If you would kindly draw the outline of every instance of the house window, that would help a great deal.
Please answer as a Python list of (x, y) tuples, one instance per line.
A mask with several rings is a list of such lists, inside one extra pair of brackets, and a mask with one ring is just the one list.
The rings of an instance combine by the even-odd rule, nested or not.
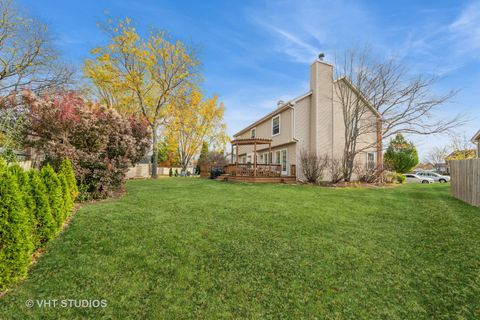
[(375, 169), (375, 153), (373, 152), (368, 152), (367, 155), (367, 169), (371, 170)]
[(264, 153), (263, 153), (261, 157), (262, 157), (262, 163), (267, 164), (271, 163), (271, 161), (269, 159), (270, 157), (268, 152)]
[(275, 164), (281, 165), (280, 166), (282, 174), (287, 174), (287, 165), (288, 167), (287, 158), (287, 150), (285, 149), (283, 150), (281, 150), (275, 151)]
[(252, 162), (252, 156), (250, 155), (248, 155), (247, 159), (247, 163), (251, 164)]
[(252, 129), (251, 130), (251, 138), (255, 138), (256, 136), (256, 128)]
[(280, 164), (281, 162), (281, 153), (280, 151), (276, 151), (275, 154), (275, 162), (276, 164)]
[(244, 156), (242, 156), (242, 163), (245, 164), (246, 162), (246, 157)]
[(272, 119), (272, 136), (278, 135), (280, 132), (280, 115), (278, 115), (273, 118)]

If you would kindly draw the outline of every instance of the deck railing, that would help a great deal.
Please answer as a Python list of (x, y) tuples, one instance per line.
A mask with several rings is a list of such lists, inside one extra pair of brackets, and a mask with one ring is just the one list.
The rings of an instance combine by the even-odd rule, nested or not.
[(236, 176), (246, 176), (269, 177), (277, 177), (281, 176), (281, 164), (257, 164), (256, 166), (253, 164), (230, 164), (225, 167), (225, 173)]

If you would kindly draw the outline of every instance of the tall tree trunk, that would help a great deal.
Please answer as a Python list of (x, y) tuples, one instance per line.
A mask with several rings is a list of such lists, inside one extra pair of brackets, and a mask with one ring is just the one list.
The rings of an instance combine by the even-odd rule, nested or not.
[(181, 172), (185, 174), (186, 174), (187, 168), (187, 167), (189, 161), (186, 155), (182, 153), (181, 154)]
[(157, 179), (158, 177), (157, 169), (158, 167), (158, 146), (157, 139), (158, 139), (157, 135), (158, 135), (156, 126), (152, 126), (152, 144), (153, 142), (152, 149), (152, 167), (151, 178), (153, 179)]

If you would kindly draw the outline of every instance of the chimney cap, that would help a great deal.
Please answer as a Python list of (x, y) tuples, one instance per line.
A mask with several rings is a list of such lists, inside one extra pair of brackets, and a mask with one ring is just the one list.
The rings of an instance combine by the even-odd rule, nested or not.
[(322, 60), (323, 62), (325, 55), (322, 51), (320, 54), (319, 52), (318, 58), (321, 62)]
[(277, 107), (280, 107), (284, 105), (286, 103), (282, 100), (279, 100), (277, 103)]

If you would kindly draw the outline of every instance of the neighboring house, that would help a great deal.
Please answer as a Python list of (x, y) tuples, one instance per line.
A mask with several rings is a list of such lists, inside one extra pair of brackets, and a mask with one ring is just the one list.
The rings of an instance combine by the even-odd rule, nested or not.
[(424, 171), (434, 171), (440, 174), (444, 174), (448, 175), (449, 173), (449, 167), (448, 163), (420, 163), (414, 168), (413, 172)]
[(456, 160), (471, 159), (476, 157), (476, 150), (474, 149), (467, 149), (465, 150), (456, 150), (450, 153), (446, 158), (447, 162), (452, 160)]
[(475, 144), (476, 144), (477, 148), (476, 155), (477, 158), (480, 158), (480, 129), (473, 137), (471, 141)]
[[(16, 160), (20, 166), (26, 170), (29, 170), (32, 166), (32, 160), (31, 156), (32, 150), (31, 148), (28, 148), (22, 151), (14, 150), (13, 152), (15, 155)], [(5, 152), (5, 148), (0, 147), (0, 154), (4, 152)]]
[(446, 163), (445, 163), (441, 163), (435, 164), (435, 168), (437, 173), (442, 174), (450, 175), (450, 167), (447, 161)]
[(414, 169), (413, 171), (415, 172), (418, 171), (430, 171), (435, 169), (435, 165), (431, 163), (419, 163)]
[[(317, 60), (310, 66), (310, 90), (294, 99), (286, 102), (279, 101), (277, 108), (268, 114), (236, 133), (233, 138), (237, 140), (253, 138), (271, 139), (272, 163), (281, 165), (281, 175), (286, 176), (294, 176), (303, 181), (303, 177), (300, 158), (301, 150), (315, 152), (318, 156), (327, 155), (331, 158), (341, 159), (344, 151), (344, 134), (345, 128), (342, 107), (337, 96), (335, 86), (345, 85), (356, 94), (368, 110), (362, 120), (372, 128), (371, 132), (360, 137), (357, 142), (357, 150), (365, 149), (358, 154), (356, 160), (363, 166), (375, 169), (378, 163), (382, 161), (381, 115), (372, 107), (353, 85), (344, 78), (334, 80), (334, 66), (323, 61)], [(238, 151), (238, 163), (254, 163), (254, 153), (253, 146), (241, 145)], [(269, 160), (269, 147), (263, 146), (263, 148), (256, 148), (257, 164), (267, 164)], [(293, 170), (297, 172), (289, 172)]]

